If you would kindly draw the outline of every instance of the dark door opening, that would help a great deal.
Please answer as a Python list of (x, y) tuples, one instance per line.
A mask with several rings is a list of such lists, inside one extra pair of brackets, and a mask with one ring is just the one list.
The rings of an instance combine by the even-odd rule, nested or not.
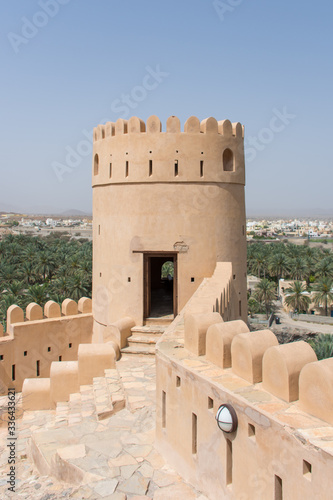
[(145, 318), (168, 318), (172, 319), (177, 313), (177, 254), (151, 253), (144, 255), (144, 285), (145, 295), (144, 314)]

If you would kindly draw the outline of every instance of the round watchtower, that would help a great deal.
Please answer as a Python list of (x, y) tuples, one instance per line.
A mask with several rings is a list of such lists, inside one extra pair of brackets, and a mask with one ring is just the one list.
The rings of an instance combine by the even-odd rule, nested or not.
[(243, 127), (240, 123), (232, 123), (228, 120), (217, 122), (213, 117), (201, 121), (195, 117), (188, 118), (182, 132), (179, 119), (173, 115), (167, 120), (166, 132), (162, 132), (161, 121), (155, 116), (151, 116), (145, 123), (137, 117), (97, 126), (94, 132), (93, 169), (92, 175), (93, 195), (93, 241), (94, 245), (93, 268), (93, 310), (96, 330), (101, 331), (113, 322), (125, 316), (131, 316), (139, 324), (151, 317), (171, 317), (181, 310), (204, 279), (211, 276), (218, 262), (230, 262), (232, 266), (232, 278), (229, 296), (231, 303), (231, 319), (247, 319), (246, 272), (246, 245), (244, 188), (245, 180)]

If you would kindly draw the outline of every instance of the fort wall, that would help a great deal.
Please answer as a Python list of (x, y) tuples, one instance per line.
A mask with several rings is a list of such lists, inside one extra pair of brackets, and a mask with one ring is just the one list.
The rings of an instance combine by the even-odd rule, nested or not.
[(49, 301), (43, 309), (35, 303), (29, 304), (26, 309), (26, 316), (20, 307), (13, 305), (8, 309), (7, 320), (7, 331), (0, 339), (0, 394), (5, 394), (9, 386), (20, 392), (25, 378), (39, 378), (50, 377), (50, 366), (53, 361), (72, 361), (77, 360), (78, 346), (83, 343), (91, 343), (92, 337), (92, 326), (91, 299), (83, 298), (77, 303), (67, 298), (62, 304), (62, 308), (55, 302)]
[[(250, 333), (245, 323), (238, 321), (225, 322), (212, 314), (210, 305), (216, 300), (217, 291), (215, 273), (197, 291), (157, 344), (156, 358), (157, 376), (156, 400), (157, 404), (156, 431), (156, 446), (170, 465), (208, 497), (232, 500), (261, 500), (319, 498), (329, 500), (333, 486), (331, 472), (333, 460), (333, 359), (318, 361), (312, 349), (305, 341), (279, 346), (271, 331)], [(232, 433), (222, 432), (217, 426), (216, 413), (222, 404), (231, 404), (238, 418), (238, 428)], [(228, 285), (228, 271), (224, 268), (224, 287)], [(222, 277), (221, 268), (215, 271)]]

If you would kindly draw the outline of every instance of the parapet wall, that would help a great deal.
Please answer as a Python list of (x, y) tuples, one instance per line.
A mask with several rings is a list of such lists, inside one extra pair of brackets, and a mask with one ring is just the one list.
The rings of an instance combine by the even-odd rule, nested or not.
[[(207, 281), (204, 287), (200, 287), (184, 309), (171, 325), (158, 343), (156, 352), (157, 382), (156, 396), (157, 410), (156, 445), (170, 465), (211, 499), (274, 500), (283, 498), (297, 500), (314, 498), (329, 499), (333, 488), (332, 470), (333, 460), (333, 358), (318, 362), (312, 348), (304, 341), (280, 346), (271, 331), (250, 333), (246, 324), (241, 321), (224, 322), (222, 317), (210, 307), (216, 297), (216, 288)], [(215, 417), (221, 404), (231, 404), (237, 414), (238, 428), (232, 433), (223, 432), (218, 428)], [(227, 279), (219, 285), (227, 288)]]
[(94, 145), (92, 178), (93, 186), (124, 183), (187, 182), (212, 183), (212, 182), (245, 184), (244, 151), (244, 128), (239, 122), (232, 124), (229, 120), (217, 121), (213, 116), (200, 122), (197, 117), (192, 116), (186, 122), (182, 133), (179, 119), (172, 115), (167, 121), (166, 132), (162, 132), (162, 126), (158, 116), (150, 116), (146, 124), (137, 117), (133, 117), (128, 120), (118, 119), (116, 123), (109, 122), (94, 129)]
[(25, 316), (23, 310), (15, 305), (9, 307), (7, 315), (7, 331), (0, 339), (0, 394), (4, 394), (10, 386), (15, 388), (17, 392), (21, 391), (24, 378), (50, 377), (50, 366), (53, 361), (73, 361), (77, 359), (78, 344), (91, 343), (92, 337), (92, 327), (91, 298), (81, 298), (78, 303), (70, 299), (63, 301), (61, 309), (58, 303), (50, 301), (45, 305), (44, 309), (34, 303), (28, 305)]

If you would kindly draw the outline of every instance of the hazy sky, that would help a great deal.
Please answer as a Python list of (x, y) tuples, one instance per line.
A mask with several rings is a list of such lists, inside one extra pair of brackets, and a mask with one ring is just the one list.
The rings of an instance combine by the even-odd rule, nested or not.
[(1, 169), (1, 203), (21, 207), (51, 206), (61, 210), (73, 208), (91, 212), (91, 129), (102, 121), (135, 115), (145, 120), (152, 114), (159, 115), (164, 131), (167, 116), (178, 115), (183, 126), (188, 116), (195, 115), (202, 119), (212, 115), (218, 120), (240, 121), (246, 128), (246, 196), (248, 213), (303, 208), (333, 210), (332, 198), (332, 95), (333, 3), (327, 0), (318, 3), (307, 0), (165, 0), (26, 0), (2, 2), (0, 19), (1, 33), (1, 131), (0, 165)]

